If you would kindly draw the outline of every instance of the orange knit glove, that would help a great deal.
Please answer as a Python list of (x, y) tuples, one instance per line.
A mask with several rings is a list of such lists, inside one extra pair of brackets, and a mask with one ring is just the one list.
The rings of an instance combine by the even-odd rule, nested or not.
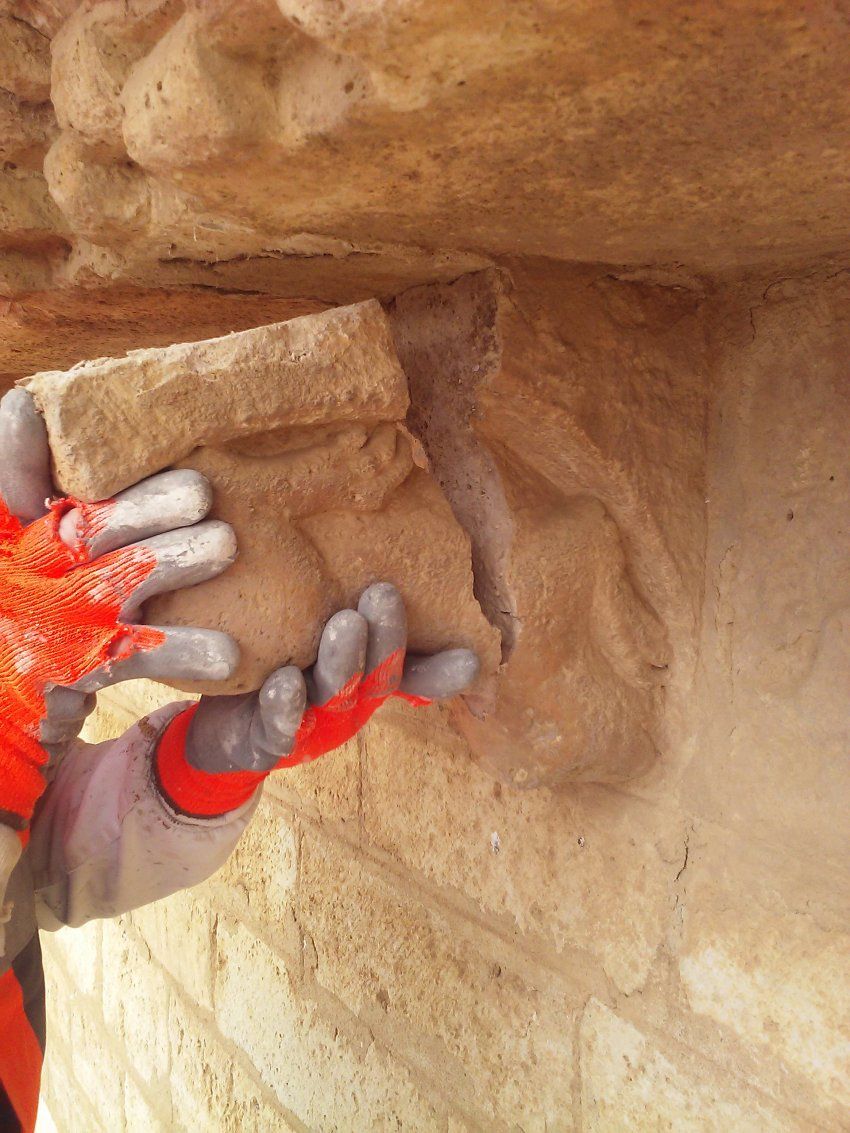
[(77, 506), (96, 524), (99, 505), (85, 505), (69, 498), (53, 503), (47, 515), (24, 527), (0, 498), (0, 808), (2, 820), (20, 830), (26, 828), (44, 785), (43, 769), (48, 756), (38, 742), (40, 726), (46, 714), (45, 693), (49, 684), (68, 686), (109, 663), (112, 658), (158, 647), (164, 638), (160, 631), (121, 622), (120, 610), (156, 566), (156, 557), (146, 548), (128, 547), (92, 560), (84, 547), (68, 548), (57, 534), (61, 516)]
[(213, 773), (194, 767), (187, 759), (186, 746), (190, 728), (200, 706), (196, 704), (178, 715), (167, 728), (159, 743), (155, 765), (158, 784), (162, 793), (175, 808), (196, 817), (213, 817), (235, 809), (247, 802), (272, 770), (282, 770), (312, 761), (340, 747), (357, 734), (388, 698), (397, 697), (416, 707), (432, 704), (431, 698), (407, 694), (397, 689), (403, 673), (404, 651), (398, 650), (366, 677), (357, 672), (340, 691), (323, 705), (311, 705), (306, 708), (295, 736), (293, 750), (263, 771), (241, 770)]
[(366, 589), (356, 610), (342, 610), (328, 621), (321, 636), (316, 663), (306, 675), (292, 665), (273, 672), (258, 693), (232, 697), (208, 697), (175, 717), (158, 743), (154, 767), (160, 791), (173, 808), (192, 817), (210, 817), (227, 813), (248, 801), (268, 774), (319, 758), (350, 740), (391, 696), (419, 706), (459, 694), (474, 680), (479, 667), (476, 655), (467, 649), (455, 649), (425, 657), (407, 656), (407, 621), (402, 597), (393, 585), (378, 583)]

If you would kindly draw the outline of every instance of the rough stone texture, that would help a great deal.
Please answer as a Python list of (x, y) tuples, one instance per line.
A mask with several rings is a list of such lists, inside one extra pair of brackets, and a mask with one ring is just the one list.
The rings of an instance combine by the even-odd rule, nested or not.
[[(632, 6), (575, 4), (453, 3), (416, 0), (388, 4), (197, 0), (184, 4), (86, 4), (64, 25), (54, 43), (54, 100), (63, 134), (47, 166), (51, 186), (81, 235), (119, 250), (119, 268), (160, 248), (171, 256), (187, 256), (186, 200), (211, 217), (198, 246), (187, 251), (195, 260), (223, 259), (247, 223), (257, 236), (309, 230), (363, 244), (409, 244), (466, 248), (611, 262), (689, 264), (705, 269), (829, 253), (846, 244), (847, 59), (834, 46), (847, 29), (841, 8), (821, 3), (805, 16), (780, 4), (718, 4), (696, 13), (673, 2)], [(92, 210), (93, 193), (106, 189), (110, 206)]]
[(468, 542), (432, 478), (415, 467), (410, 441), (399, 425), (408, 407), (407, 382), (396, 356), (386, 315), (374, 301), (206, 341), (80, 364), (69, 371), (39, 373), (25, 383), (45, 416), (59, 486), (85, 501), (106, 498), (144, 477), (172, 465), (202, 470), (215, 489), (214, 515), (233, 524), (241, 548), (238, 563), (218, 580), (150, 602), (146, 615), (156, 625), (199, 625), (231, 632), (242, 648), (241, 666), (229, 682), (179, 687), (221, 693), (254, 690), (280, 664), (312, 664), (323, 624), (336, 609), (354, 605), (368, 584), (383, 579), (399, 586), (407, 602), (411, 649), (425, 653), (461, 645), (477, 650), (485, 673), (493, 674), (498, 663), (497, 637), (473, 599)]
[(327, 304), (312, 300), (279, 299), (262, 295), (231, 293), (174, 291), (121, 287), (81, 294), (74, 291), (38, 292), (0, 301), (0, 321), (4, 330), (0, 346), (0, 388), (3, 392), (18, 379), (36, 371), (68, 369), (81, 362), (100, 356), (120, 355), (129, 348), (165, 347), (177, 341), (194, 341), (285, 320), (324, 309)]
[[(548, 2), (173, 0), (3, 0), (0, 33), (0, 160), (0, 383), (125, 350), (194, 341), (376, 296), (388, 304), (401, 354), (409, 333), (412, 418), (452, 507), (472, 536), (477, 598), (507, 636), (501, 698), (510, 698), (509, 672), (548, 664), (562, 690), (580, 652), (609, 700), (634, 709), (628, 768), (650, 767), (630, 784), (516, 792), (478, 767), (443, 711), (392, 710), (338, 755), (270, 782), (257, 827), (218, 879), (154, 911), (47, 941), (50, 1023), (46, 1093), (60, 1131), (381, 1128), (468, 1130), (756, 1129), (847, 1130), (848, 735), (847, 556), (847, 15), (840, 4)], [(616, 596), (660, 624), (671, 667), (648, 689), (623, 673), (637, 617), (606, 657), (592, 610), (603, 562), (623, 584)], [(152, 989), (137, 1029), (124, 1017), (122, 1042), (104, 1020), (104, 967)], [(90, 735), (116, 734), (168, 689), (106, 695)], [(532, 624), (548, 587), (554, 599), (536, 662), (516, 609)], [(139, 1074), (157, 1064), (159, 1032), (168, 1034), (167, 1086)], [(499, 760), (503, 771), (542, 757), (521, 743)], [(464, 513), (464, 482), (490, 491)], [(707, 475), (691, 440), (704, 437)]]
[[(255, 436), (286, 431), (277, 448), (300, 452), (311, 438), (303, 431), (317, 426), (331, 433), (353, 423), (370, 424), (404, 418), (408, 404), (406, 381), (394, 353), (385, 318), (377, 303), (368, 303), (197, 343), (179, 344), (155, 351), (133, 352), (123, 358), (82, 363), (68, 372), (39, 373), (25, 383), (45, 418), (59, 488), (84, 500), (104, 499), (150, 475), (180, 461), (200, 446), (219, 447)], [(274, 454), (273, 445), (255, 441), (259, 455)]]
[(458, 721), (476, 753), (503, 779), (521, 786), (556, 785), (572, 778), (615, 781), (644, 771), (663, 742), (658, 719), (665, 688), (689, 683), (699, 594), (704, 518), (705, 362), (694, 294), (649, 292), (540, 264), (512, 265), (511, 276), (482, 273), (448, 285), (409, 290), (391, 304), (394, 334), (412, 390), (411, 428), (419, 435), (455, 512), (472, 537), (477, 594), (489, 618), (503, 632), (503, 662), (498, 684), (476, 714), (459, 707)]
[(606, 1131), (675, 1130), (679, 1133), (781, 1133), (801, 1132), (807, 1127), (779, 1112), (756, 1096), (742, 1097), (731, 1082), (707, 1084), (663, 1055), (645, 1035), (601, 1004), (591, 1000), (581, 1020), (581, 1060), (584, 1089), (582, 1105), (587, 1133), (602, 1133)]
[[(568, 335), (594, 337), (594, 312), (631, 311), (623, 353), (636, 333), (660, 334), (647, 312), (670, 303), (668, 339), (684, 320), (700, 350), (710, 408), (707, 557), (696, 665), (668, 687), (662, 708), (663, 754), (646, 776), (626, 788), (591, 785), (527, 792), (503, 786), (472, 761), (446, 710), (394, 707), (337, 756), (270, 782), (257, 825), (219, 876), (193, 893), (126, 919), (137, 959), (120, 932), (67, 933), (47, 942), (52, 996), (48, 1098), (61, 1129), (77, 1129), (66, 1098), (76, 1098), (87, 1129), (117, 1129), (145, 1104), (167, 1128), (230, 1129), (241, 1114), (248, 1128), (379, 1129), (387, 1112), (405, 1129), (502, 1130), (740, 1129), (839, 1133), (847, 1126), (847, 812), (850, 789), (837, 747), (846, 730), (847, 645), (832, 626), (844, 602), (845, 461), (842, 454), (847, 279), (808, 278), (719, 288), (707, 297), (578, 273), (558, 285), (575, 309)], [(102, 966), (115, 966), (112, 949), (151, 986), (148, 1019), (119, 1043), (103, 1019)], [(133, 689), (107, 696), (91, 734), (118, 734), (140, 710), (170, 695)], [(158, 1033), (172, 1041), (168, 1091), (153, 1092), (140, 1071), (155, 1064)], [(638, 420), (623, 424), (621, 450), (647, 448), (662, 469), (671, 445), (634, 436)], [(82, 1054), (122, 1084), (89, 1099)], [(657, 348), (635, 390), (665, 398)], [(792, 644), (803, 627), (821, 634), (805, 666)], [(172, 998), (162, 1002), (151, 964), (161, 968)], [(605, 373), (589, 344), (588, 373)], [(684, 631), (670, 618), (675, 653)], [(309, 1063), (289, 1044), (306, 1041)], [(689, 509), (670, 532), (687, 530)], [(684, 349), (672, 370), (686, 374)], [(611, 407), (615, 386), (597, 404)], [(587, 393), (587, 429), (595, 403)]]

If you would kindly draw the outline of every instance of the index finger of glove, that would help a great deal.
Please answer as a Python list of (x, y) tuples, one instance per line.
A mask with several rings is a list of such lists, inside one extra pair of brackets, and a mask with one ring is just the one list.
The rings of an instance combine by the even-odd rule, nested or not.
[(124, 681), (138, 679), (177, 682), (226, 680), (235, 672), (240, 654), (238, 644), (228, 635), (218, 631), (189, 627), (148, 627), (156, 629), (163, 636), (162, 644), (153, 649), (136, 653), (125, 659), (117, 660), (77, 681), (72, 688), (78, 692), (91, 693)]
[[(154, 558), (155, 564), (151, 572), (128, 597), (121, 611), (122, 619), (129, 621), (137, 620), (140, 609), (144, 602), (160, 594), (190, 587), (218, 576), (235, 561), (237, 550), (234, 532), (228, 524), (214, 520), (208, 520), (185, 529), (167, 532), (131, 545), (129, 550), (142, 549)], [(117, 562), (124, 553), (123, 549), (113, 553)]]
[(46, 427), (29, 393), (22, 389), (12, 389), (0, 401), (0, 492), (10, 511), (26, 525), (47, 512), (46, 501), (55, 493), (50, 470), (50, 453)]
[(114, 499), (73, 509), (62, 517), (59, 527), (60, 538), (71, 548), (84, 546), (93, 558), (162, 533), (194, 525), (206, 516), (212, 505), (212, 490), (204, 475), (189, 469), (167, 471), (151, 477), (116, 495)]

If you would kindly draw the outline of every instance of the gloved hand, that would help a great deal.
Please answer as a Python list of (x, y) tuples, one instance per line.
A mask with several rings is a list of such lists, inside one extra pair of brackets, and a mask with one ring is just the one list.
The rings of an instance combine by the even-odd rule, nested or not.
[(342, 610), (330, 619), (322, 634), (316, 664), (306, 674), (292, 665), (273, 672), (258, 693), (227, 697), (203, 697), (199, 704), (180, 714), (171, 724), (159, 744), (155, 768), (161, 792), (175, 809), (199, 818), (222, 814), (246, 802), (270, 771), (290, 767), (314, 759), (340, 746), (356, 733), (388, 697), (399, 696), (418, 706), (459, 694), (476, 678), (479, 661), (471, 650), (453, 649), (427, 657), (406, 657), (407, 629), (405, 610), (400, 594), (391, 584), (380, 583), (367, 588), (356, 610)]
[(26, 826), (43, 785), (42, 769), (48, 757), (42, 745), (61, 743), (75, 736), (93, 704), (92, 692), (116, 681), (142, 676), (158, 679), (213, 679), (230, 675), (238, 659), (238, 648), (227, 635), (207, 630), (144, 627), (136, 624), (141, 604), (153, 595), (194, 584), (217, 575), (233, 561), (237, 547), (228, 524), (201, 521), (211, 506), (211, 490), (198, 473), (179, 471), (156, 476), (104, 503), (84, 506), (70, 500), (48, 501), (53, 497), (46, 430), (28, 393), (14, 389), (0, 401), (0, 779), (0, 821), (19, 830)]

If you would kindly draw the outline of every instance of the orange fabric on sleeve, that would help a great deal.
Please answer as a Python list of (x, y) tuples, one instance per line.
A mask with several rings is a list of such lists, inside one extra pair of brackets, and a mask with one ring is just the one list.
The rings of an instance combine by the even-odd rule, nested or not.
[(42, 1061), (42, 1049), (26, 1015), (22, 990), (14, 971), (11, 967), (0, 979), (0, 1078), (21, 1125), (23, 1133), (31, 1133), (35, 1125), (39, 1095)]

